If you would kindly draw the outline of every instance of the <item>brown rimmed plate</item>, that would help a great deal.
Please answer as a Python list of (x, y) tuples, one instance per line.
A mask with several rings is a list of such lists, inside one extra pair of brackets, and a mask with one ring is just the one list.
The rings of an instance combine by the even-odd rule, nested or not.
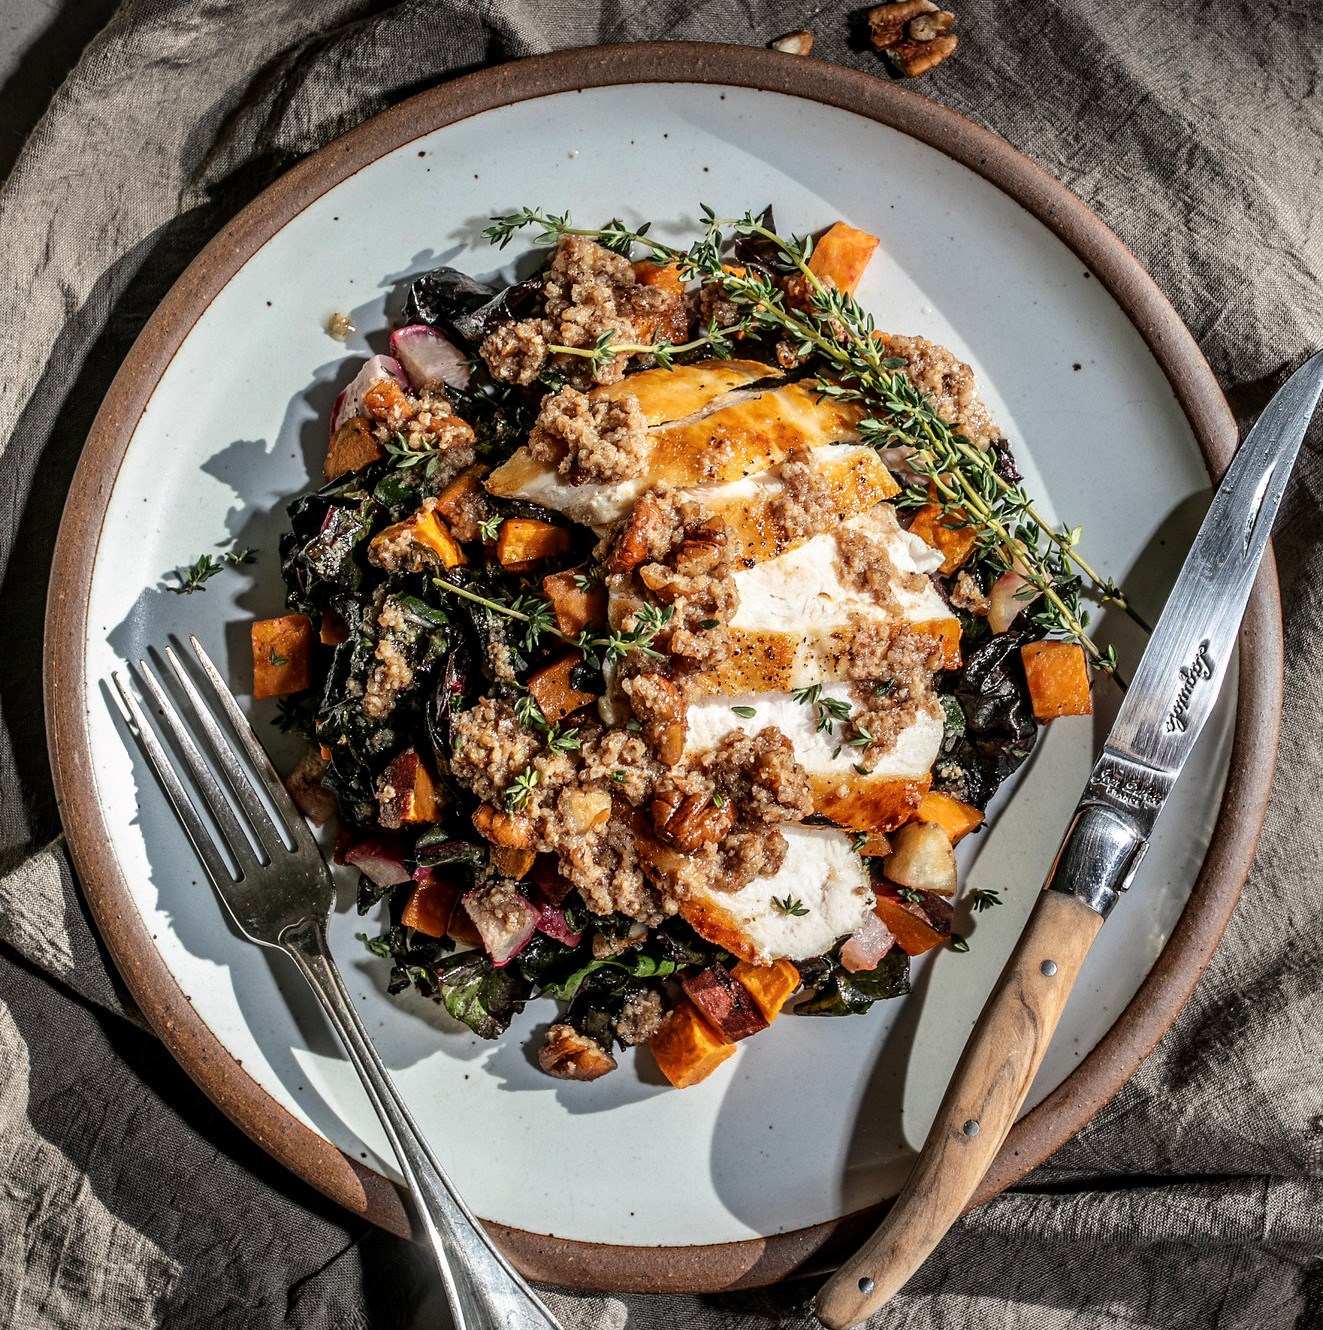
[[(1153, 615), (1236, 438), (1227, 406), (1188, 332), (1128, 251), (1076, 198), (1000, 140), (911, 92), (835, 66), (744, 48), (659, 43), (566, 52), (463, 77), (383, 113), (292, 170), (228, 225), (174, 286), (123, 364), (89, 439), (61, 529), (48, 615), (46, 678), (52, 752), (69, 841), (93, 912), (127, 984), (175, 1057), (248, 1135), (337, 1201), (398, 1232), (408, 1225), (396, 1190), (377, 1169), (384, 1149), (348, 1070), (288, 973), (229, 933), (150, 778), (132, 758), (102, 684), (113, 664), (174, 633), (195, 631), (245, 679), (246, 620), (280, 608), (274, 551), (283, 505), (316, 471), (330, 399), (386, 328), (400, 281), (440, 261), (483, 273), (509, 260), (473, 246), (484, 217), (531, 202), (588, 216), (652, 216), (677, 235), (693, 228), (700, 200), (729, 211), (775, 201), (782, 227), (814, 229), (842, 215), (883, 235), (883, 253), (861, 294), (885, 326), (946, 342), (975, 364), (994, 412), (1020, 448), (1032, 488), (1085, 528), (1091, 554)], [(967, 1030), (1024, 917), (1109, 717), (1104, 697), (1096, 721), (1057, 725), (965, 866), (972, 882), (1001, 889), (1009, 904), (967, 923), (972, 950), (919, 968), (912, 998), (854, 1021), (783, 1020), (721, 1075), (681, 1095), (656, 1084), (643, 1061), (589, 1087), (539, 1079), (524, 1049), (536, 1009), (498, 1045), (481, 1047), (421, 1005), (386, 1000), (381, 966), (355, 949), (353, 915), (338, 917), (336, 941), (384, 1054), (471, 1201), (531, 1276), (578, 1288), (701, 1290), (757, 1285), (824, 1262), (895, 1188)], [(1181, 1009), (1220, 936), (1244, 881), (1267, 801), (1280, 708), (1281, 630), (1271, 567), (1257, 586), (1243, 635), (1238, 679), (1139, 884), (1109, 924), (1034, 1095), (983, 1189), (984, 1200), (1042, 1161), (1117, 1091)], [(204, 596), (170, 596), (162, 574), (230, 538), (263, 551), (256, 568), (215, 579)], [(349, 350), (326, 339), (321, 325), (343, 308), (364, 332)], [(1125, 659), (1140, 643), (1106, 620)]]

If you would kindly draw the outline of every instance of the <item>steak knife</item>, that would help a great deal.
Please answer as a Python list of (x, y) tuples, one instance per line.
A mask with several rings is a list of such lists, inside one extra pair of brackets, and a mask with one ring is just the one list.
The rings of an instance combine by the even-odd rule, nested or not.
[(816, 1298), (817, 1317), (832, 1330), (843, 1330), (873, 1313), (907, 1282), (963, 1211), (1008, 1135), (1032, 1083), (1089, 948), (1135, 873), (1166, 800), (1217, 700), (1252, 586), (1301, 443), (1323, 390), (1323, 352), (1317, 352), (1276, 393), (1235, 455), (1201, 525), (1082, 796), (1024, 931), (974, 1027), (911, 1175), (880, 1227), (826, 1283)]

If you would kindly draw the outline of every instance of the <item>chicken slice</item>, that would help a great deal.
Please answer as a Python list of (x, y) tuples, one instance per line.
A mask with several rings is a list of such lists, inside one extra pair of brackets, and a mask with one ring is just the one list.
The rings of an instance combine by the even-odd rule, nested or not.
[(680, 913), (699, 935), (750, 963), (762, 965), (781, 958), (798, 959), (823, 954), (840, 938), (856, 932), (867, 920), (875, 900), (866, 869), (852, 848), (852, 837), (843, 831), (790, 824), (782, 828), (788, 850), (782, 867), (772, 877), (758, 878), (736, 891), (702, 890), (681, 903)]

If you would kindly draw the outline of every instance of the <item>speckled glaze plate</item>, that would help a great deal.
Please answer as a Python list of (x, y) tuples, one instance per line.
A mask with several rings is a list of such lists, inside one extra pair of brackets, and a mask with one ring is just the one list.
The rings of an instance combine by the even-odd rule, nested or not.
[[(591, 218), (653, 219), (668, 238), (691, 234), (701, 201), (727, 213), (774, 202), (782, 229), (814, 230), (841, 216), (883, 238), (860, 295), (885, 327), (942, 341), (975, 366), (987, 402), (1015, 444), (1031, 492), (1084, 531), (1089, 555), (1154, 617), (1235, 441), (1234, 425), (1205, 361), (1160, 292), (1110, 232), (1070, 194), (1000, 140), (909, 91), (836, 67), (759, 50), (674, 44), (566, 52), (462, 78), (391, 109), (298, 166), (235, 219), (195, 261), (155, 314), (116, 379), (87, 445), (61, 533), (49, 610), (47, 672), (50, 733), (68, 837), (93, 911), (125, 979), (166, 1044), (212, 1098), (276, 1158), (346, 1205), (398, 1231), (408, 1228), (385, 1143), (355, 1076), (291, 966), (241, 941), (228, 925), (105, 688), (111, 669), (175, 635), (196, 632), (241, 689), (249, 677), (248, 622), (283, 608), (275, 550), (285, 503), (319, 473), (330, 403), (369, 350), (381, 350), (407, 278), (443, 261), (483, 274), (519, 265), (517, 249), (495, 254), (477, 239), (487, 216), (530, 203)], [(348, 880), (332, 938), (354, 996), (408, 1102), (474, 1209), (533, 1277), (576, 1287), (701, 1290), (764, 1283), (829, 1260), (894, 1192), (923, 1136), (966, 1035), (1029, 910), (1117, 699), (1099, 687), (1097, 716), (1054, 723), (1015, 786), (999, 795), (991, 830), (961, 846), (965, 879), (1001, 893), (1005, 906), (958, 922), (971, 950), (922, 960), (911, 997), (848, 1020), (782, 1019), (700, 1087), (674, 1092), (642, 1054), (596, 1084), (554, 1082), (536, 1070), (534, 1032), (555, 1010), (536, 1002), (502, 1042), (482, 1044), (422, 999), (386, 997), (386, 964), (364, 953)], [(1271, 568), (1252, 600), (1238, 667), (1135, 884), (1093, 951), (1029, 1101), (981, 1194), (984, 1200), (1042, 1160), (1117, 1091), (1186, 1001), (1242, 887), (1267, 798), (1280, 703), (1280, 623)], [(166, 572), (233, 541), (259, 549), (259, 561), (186, 598), (168, 593)], [(1107, 616), (1100, 631), (1132, 665), (1142, 642)], [(323, 331), (332, 312), (349, 311), (360, 333), (345, 347)], [(274, 740), (269, 703), (252, 712)]]

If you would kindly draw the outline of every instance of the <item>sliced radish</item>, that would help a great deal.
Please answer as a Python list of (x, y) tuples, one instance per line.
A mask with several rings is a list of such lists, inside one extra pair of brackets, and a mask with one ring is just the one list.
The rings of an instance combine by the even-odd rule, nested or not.
[(508, 903), (501, 913), (510, 915), (508, 919), (498, 917), (483, 905), (484, 888), (476, 888), (463, 896), (465, 910), (481, 938), (483, 946), (496, 967), (504, 966), (518, 954), (536, 930), (541, 915), (537, 907), (521, 897)]
[(547, 900), (538, 901), (539, 918), (536, 927), (538, 931), (570, 947), (578, 946), (582, 939), (582, 933), (570, 930), (563, 909)]
[(1026, 578), (1016, 571), (1008, 571), (1000, 576), (994, 584), (990, 594), (988, 620), (994, 634), (1007, 631), (1018, 615), (1037, 599), (1037, 594), (1026, 596), (1022, 594), (1022, 589), (1030, 585)]
[(894, 935), (880, 917), (871, 912), (866, 922), (842, 947), (840, 955), (842, 966), (851, 973), (874, 970), (895, 944)]
[(400, 363), (391, 356), (374, 355), (366, 361), (350, 384), (338, 396), (332, 413), (331, 424), (331, 436), (348, 420), (364, 414), (364, 397), (369, 388), (375, 383), (387, 378), (394, 379), (403, 388), (409, 388), (408, 379)]
[(404, 865), (401, 843), (383, 838), (374, 838), (361, 841), (346, 850), (343, 856), (344, 862), (358, 869), (378, 887), (386, 888), (409, 880), (411, 875)]
[(459, 389), (467, 388), (470, 381), (470, 372), (464, 356), (442, 333), (427, 325), (414, 324), (396, 330), (391, 336), (391, 352), (404, 370), (415, 391), (431, 390), (443, 385)]

